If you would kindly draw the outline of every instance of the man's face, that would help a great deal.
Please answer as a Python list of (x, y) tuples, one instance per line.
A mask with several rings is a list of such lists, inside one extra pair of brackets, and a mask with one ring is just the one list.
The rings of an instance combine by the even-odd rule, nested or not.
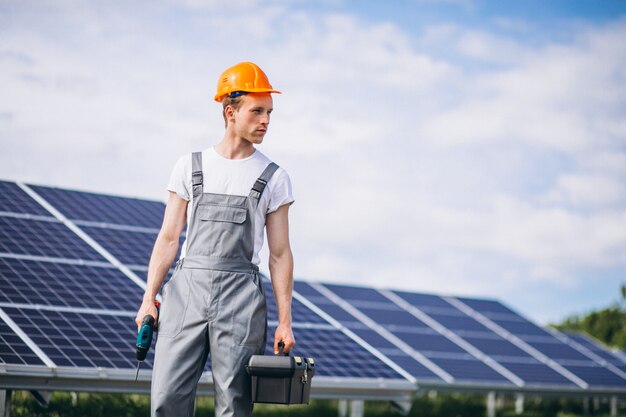
[(258, 144), (262, 143), (270, 122), (270, 115), (273, 109), (273, 101), (270, 93), (251, 93), (242, 97), (242, 102), (238, 110), (233, 112), (234, 120), (233, 127), (238, 136), (254, 144)]

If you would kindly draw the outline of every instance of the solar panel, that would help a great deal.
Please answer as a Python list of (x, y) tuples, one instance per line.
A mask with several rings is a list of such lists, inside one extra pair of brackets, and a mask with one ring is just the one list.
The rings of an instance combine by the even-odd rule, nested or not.
[(44, 216), (51, 216), (49, 212), (33, 199), (15, 183), (0, 180), (0, 212), (6, 212)]
[(518, 358), (500, 359), (499, 362), (500, 363), (524, 380), (533, 386), (564, 386), (575, 387), (576, 385), (570, 380), (561, 374), (537, 360), (529, 357), (527, 360), (515, 360)]
[[(137, 330), (133, 315), (123, 316), (108, 314), (104, 311), (98, 314), (81, 312), (58, 311), (53, 309), (46, 310), (26, 308), (3, 307), (3, 309), (9, 316), (37, 345), (58, 366), (83, 367), (99, 367), (119, 369), (136, 367), (135, 352), (135, 342)], [(147, 369), (152, 366), (152, 349), (144, 365)]]
[(493, 317), (495, 318), (505, 316), (512, 316), (517, 317), (518, 315), (510, 309), (502, 304), (494, 300), (478, 299), (473, 298), (457, 297), (458, 301), (459, 300), (473, 309), (483, 314), (487, 317)]
[[(356, 306), (370, 306), (372, 307), (377, 306), (383, 308), (388, 307), (394, 309), (395, 306), (385, 297), (375, 290), (371, 288), (334, 284), (330, 288), (338, 296)], [(363, 301), (366, 303), (359, 303), (359, 301)]]
[(435, 295), (424, 294), (401, 291), (394, 291), (394, 293), (402, 298), (412, 305), (418, 307), (424, 311), (435, 312), (455, 312), (456, 310), (450, 304), (440, 297)]
[(620, 375), (612, 369), (608, 369), (585, 352), (568, 344), (547, 330), (540, 327), (495, 301), (475, 300), (467, 298), (458, 298), (469, 306), (473, 306), (476, 310), (488, 317), (495, 323), (547, 357), (591, 386), (626, 386), (626, 375)]
[[(132, 269), (144, 270), (147, 269), (154, 245), (158, 234), (158, 230), (152, 231), (146, 231), (126, 230), (118, 228), (95, 226), (85, 226), (81, 225), (80, 228), (113, 256), (128, 267)], [(179, 247), (175, 259), (177, 260), (180, 254), (185, 237), (183, 233), (179, 240)]]
[(434, 331), (428, 334), (404, 331), (394, 331), (393, 333), (414, 349), (424, 354), (429, 358), (433, 356), (433, 353), (440, 352), (450, 353), (462, 355), (467, 353), (466, 351), (443, 336), (438, 334)]
[[(295, 291), (304, 296), (326, 313), (336, 320), (371, 346), (387, 356), (390, 359), (400, 366), (411, 375), (431, 381), (441, 381), (441, 378), (432, 371), (422, 364), (414, 357), (410, 356), (405, 352), (399, 349), (393, 344), (377, 332), (369, 328), (348, 312), (323, 295), (309, 284), (305, 282), (295, 281), (294, 286)], [(365, 292), (360, 294), (364, 296), (368, 296)]]
[(9, 303), (37, 304), (53, 306), (123, 310), (136, 310), (141, 303), (143, 291), (116, 268), (108, 267), (96, 267), (87, 265), (58, 263), (19, 259), (0, 258), (0, 302)]
[(444, 381), (440, 377), (418, 361), (402, 352), (396, 353), (388, 353), (383, 351), (393, 362), (397, 364), (403, 369), (422, 383), (426, 381), (440, 383)]
[(589, 362), (585, 365), (564, 365), (564, 367), (581, 378), (592, 386), (599, 387), (622, 387), (626, 386), (626, 380), (600, 365)]
[(377, 308), (373, 308), (361, 307), (360, 310), (378, 323), (385, 325), (392, 325), (396, 328), (410, 327), (411, 329), (415, 329), (419, 328), (424, 329), (430, 329), (429, 326), (424, 323), (407, 312), (392, 304), (388, 304), (385, 308), (380, 308), (380, 303)]
[(46, 200), (66, 217), (72, 220), (78, 220), (123, 225), (128, 225), (152, 228), (160, 228), (162, 222), (165, 205), (160, 202), (121, 197), (40, 186), (29, 185), (32, 189)]
[(15, 332), (0, 318), (0, 363), (6, 364), (27, 365), (44, 365), (43, 361), (37, 356)]
[[(297, 344), (293, 351), (294, 356), (314, 357), (317, 368), (317, 375), (321, 376), (338, 377), (403, 379), (403, 377), (363, 348), (340, 331), (334, 329), (296, 328), (294, 334)], [(268, 342), (273, 343), (273, 334), (268, 334)], [(272, 351), (270, 346), (267, 351)]]
[[(292, 354), (315, 357), (319, 377), (335, 380), (372, 379), (378, 387), (412, 374), (422, 388), (460, 385), (465, 388), (530, 390), (534, 392), (543, 387), (552, 391), (582, 389), (585, 381), (593, 389), (626, 390), (626, 361), (588, 339), (572, 336), (568, 339), (534, 324), (495, 300), (447, 297), (407, 292), (377, 290), (360, 286), (311, 284), (296, 281), (292, 307), (293, 329), (298, 344)], [(16, 184), (0, 180), (0, 364), (15, 366), (46, 365), (19, 335), (27, 335), (55, 365), (64, 369), (118, 369), (126, 379), (135, 367), (135, 316), (143, 291), (117, 267), (111, 264), (78, 235), (50, 214)], [(165, 205), (157, 202), (32, 185), (32, 190), (126, 266), (144, 275), (161, 222)], [(277, 314), (271, 282), (264, 277), (269, 319), (267, 350), (271, 353)], [(153, 348), (143, 369), (151, 369)]]
[(440, 314), (429, 313), (430, 318), (431, 317), (444, 326), (460, 335), (481, 333), (484, 334), (491, 334), (493, 332), (477, 321), (459, 312), (452, 312), (454, 313)]
[(576, 343), (580, 344), (585, 348), (590, 350), (593, 354), (597, 355), (601, 358), (614, 365), (619, 367), (622, 366), (626, 366), (626, 362), (616, 353), (612, 351), (595, 340), (589, 336), (581, 333), (571, 333), (566, 333), (567, 337), (571, 339)]
[(359, 322), (356, 318), (334, 303), (322, 295), (316, 290), (311, 287), (308, 283), (296, 280), (294, 283), (294, 290), (298, 293), (304, 296), (312, 303), (341, 323), (349, 328), (354, 329), (355, 327), (366, 328), (363, 324)]
[(463, 338), (484, 353), (498, 360), (501, 358), (530, 358), (530, 355), (510, 342), (498, 335), (493, 333), (491, 334), (484, 334), (479, 337), (465, 336)]
[(588, 361), (591, 359), (587, 356), (554, 338), (548, 339), (547, 337), (545, 341), (528, 341), (529, 344), (541, 352), (558, 361), (563, 360), (569, 360)]
[[(424, 311), (432, 318), (483, 354), (487, 355), (529, 385), (545, 385), (547, 380), (554, 385), (565, 385), (570, 386), (574, 383), (546, 364), (541, 362), (522, 349), (457, 308), (446, 299), (431, 295), (417, 297), (411, 293), (396, 291), (394, 293), (404, 300)], [(500, 318), (505, 317), (511, 320), (520, 321), (520, 317), (515, 315), (511, 310), (490, 300), (478, 300), (462, 298), (470, 304), (482, 308), (490, 314)], [(528, 369), (519, 364), (529, 364)], [(541, 334), (548, 334), (543, 330)], [(535, 328), (532, 333), (537, 333)]]
[[(360, 288), (356, 289), (348, 286), (324, 285), (330, 290), (363, 313), (370, 319), (382, 325), (389, 331), (417, 352), (421, 354), (454, 378), (464, 379), (468, 378), (477, 382), (494, 382), (509, 385), (510, 381), (487, 365), (470, 354), (463, 348), (445, 336), (440, 334), (428, 325), (407, 311), (402, 309), (382, 294), (374, 289)], [(446, 304), (434, 302), (432, 298), (428, 298), (431, 307), (443, 306)], [(421, 300), (428, 299), (421, 296)]]
[(552, 338), (552, 336), (545, 330), (536, 325), (525, 320), (520, 317), (516, 317), (511, 319), (493, 319), (494, 322), (503, 328), (510, 332), (520, 336), (524, 338), (531, 336), (547, 337)]
[[(316, 313), (296, 299), (293, 299), (291, 308), (292, 310), (292, 319), (294, 324), (321, 324), (328, 325), (328, 322), (321, 317)], [(278, 320), (277, 308), (275, 302), (275, 297), (271, 282), (266, 276), (263, 280), (264, 289), (267, 301), (268, 321), (273, 322), (277, 322)]]
[(158, 231), (150, 233), (112, 229), (100, 227), (91, 227), (81, 226), (81, 229), (85, 232), (121, 262), (127, 265), (147, 266), (154, 246)]
[(48, 221), (5, 217), (0, 216), (0, 252), (22, 255), (29, 255), (60, 258), (105, 261), (105, 259), (63, 224), (52, 220)]
[(513, 384), (502, 375), (497, 372), (480, 361), (476, 359), (465, 357), (431, 358), (430, 359), (460, 382), (466, 381), (471, 382), (490, 382), (505, 386), (512, 386)]

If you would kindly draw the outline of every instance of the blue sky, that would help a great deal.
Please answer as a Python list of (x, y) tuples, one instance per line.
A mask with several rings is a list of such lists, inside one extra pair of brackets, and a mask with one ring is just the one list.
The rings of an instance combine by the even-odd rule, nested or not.
[(0, 135), (4, 151), (0, 155), (0, 178), (71, 188), (165, 200), (165, 187), (172, 166), (180, 155), (210, 146), (220, 140), (223, 130), (219, 106), (211, 101), (219, 72), (238, 61), (251, 60), (262, 66), (282, 95), (276, 97), (272, 125), (261, 149), (290, 172), (297, 200), (291, 211), (291, 231), (298, 278), (445, 294), (497, 298), (531, 318), (546, 323), (617, 302), (626, 264), (626, 31), (626, 3), (619, 1), (339, 1), (207, 1), (0, 1)]

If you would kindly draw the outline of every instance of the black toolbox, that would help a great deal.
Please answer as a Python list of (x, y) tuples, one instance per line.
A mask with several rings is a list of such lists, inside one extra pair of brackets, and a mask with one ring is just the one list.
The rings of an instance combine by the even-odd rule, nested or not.
[(256, 403), (295, 404), (309, 404), (311, 381), (316, 372), (314, 359), (296, 356), (253, 355), (250, 359), (246, 368), (252, 379), (252, 401)]

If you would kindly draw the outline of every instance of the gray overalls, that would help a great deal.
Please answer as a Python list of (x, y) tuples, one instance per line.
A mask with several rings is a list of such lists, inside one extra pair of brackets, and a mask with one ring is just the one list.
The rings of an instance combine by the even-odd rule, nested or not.
[(200, 152), (192, 154), (192, 169), (193, 199), (191, 221), (187, 230), (187, 255), (178, 262), (173, 276), (163, 287), (158, 336), (156, 347), (151, 392), (152, 416), (173, 417), (188, 417), (193, 415), (196, 387), (210, 352), (215, 396), (215, 415), (219, 417), (233, 416), (240, 417), (250, 416), (252, 412), (250, 379), (245, 370), (245, 365), (251, 355), (263, 353), (266, 339), (267, 316), (265, 295), (257, 266), (253, 264), (255, 212), (263, 190), (278, 167), (275, 163), (270, 163), (254, 184), (248, 196), (203, 193), (202, 157)]

